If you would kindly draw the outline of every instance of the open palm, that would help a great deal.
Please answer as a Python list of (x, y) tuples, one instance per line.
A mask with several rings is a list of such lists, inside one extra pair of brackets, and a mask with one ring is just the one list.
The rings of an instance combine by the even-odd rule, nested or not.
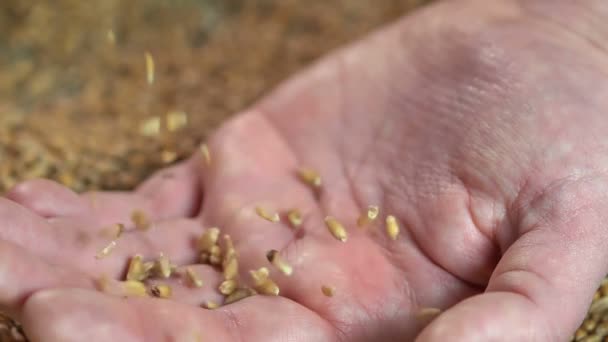
[[(585, 312), (585, 306), (607, 267), (606, 231), (600, 224), (608, 218), (600, 208), (606, 203), (606, 150), (608, 122), (602, 114), (608, 100), (597, 85), (607, 85), (605, 58), (582, 38), (533, 15), (535, 8), (524, 8), (512, 1), (497, 1), (493, 10), (485, 9), (481, 1), (440, 2), (324, 60), (219, 129), (210, 141), (211, 163), (205, 164), (200, 156), (158, 173), (133, 193), (101, 193), (78, 196), (53, 183), (39, 180), (17, 186), (0, 205), (2, 278), (0, 304), (23, 321), (27, 333), (34, 341), (166, 341), (372, 341), (413, 340), (427, 322), (415, 316), (422, 307), (449, 309), (422, 332), (419, 340), (528, 340), (551, 341), (567, 338)], [(120, 278), (130, 257), (138, 253), (153, 259), (162, 251), (178, 265), (196, 264), (197, 254), (192, 242), (211, 226), (232, 237), (238, 254), (241, 279), (248, 279), (248, 271), (269, 265), (265, 253), (274, 248), (294, 267), (291, 277), (272, 269), (272, 277), (280, 287), (280, 296), (253, 296), (215, 310), (199, 308), (208, 301), (222, 301), (216, 289), (223, 275), (209, 265), (193, 265), (206, 284), (197, 290), (176, 279), (169, 280), (175, 290), (172, 300), (149, 298), (122, 298), (94, 291), (94, 280), (103, 274)], [(154, 222), (148, 231), (126, 231), (111, 255), (99, 260), (93, 256), (109, 241), (99, 234), (101, 227), (128, 220), (133, 209), (146, 211)], [(261, 219), (254, 211), (259, 206), (280, 214), (297, 207), (305, 219), (299, 230)], [(322, 177), (322, 189), (315, 193), (295, 175), (301, 167), (315, 168)], [(347, 228), (348, 240), (341, 243), (325, 228), (324, 217), (335, 216)], [(355, 222), (368, 205), (380, 206), (381, 219), (360, 229)], [(396, 241), (385, 234), (383, 217), (394, 214), (402, 227)], [(333, 297), (324, 296), (321, 286), (336, 288)]]

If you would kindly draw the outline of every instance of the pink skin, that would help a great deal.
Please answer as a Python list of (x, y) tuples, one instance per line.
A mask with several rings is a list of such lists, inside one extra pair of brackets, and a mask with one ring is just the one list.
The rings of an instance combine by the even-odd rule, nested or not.
[[(200, 156), (157, 174), (132, 193), (105, 193), (77, 195), (49, 181), (32, 181), (15, 187), (0, 204), (0, 305), (22, 320), (32, 341), (126, 341), (198, 341), (290, 341), (552, 341), (566, 340), (581, 321), (597, 284), (608, 271), (608, 194), (608, 118), (608, 59), (601, 47), (608, 37), (601, 29), (608, 10), (602, 1), (498, 1), (445, 1), (424, 9), (375, 34), (322, 60), (219, 129), (209, 142), (213, 163), (203, 168)], [(139, 253), (152, 258), (162, 251), (181, 264), (195, 261), (192, 239), (212, 225), (231, 235), (240, 254), (241, 274), (267, 264), (264, 256), (267, 249), (279, 249), (296, 270), (291, 278), (272, 271), (284, 297), (255, 296), (213, 311), (197, 308), (198, 304), (219, 298), (213, 289), (222, 276), (206, 266), (198, 268), (207, 286), (193, 291), (177, 280), (174, 300), (119, 298), (93, 291), (92, 278), (102, 273), (120, 277), (130, 254)], [(93, 255), (108, 242), (98, 234), (101, 226), (126, 221), (134, 208), (149, 212), (155, 224), (148, 233), (128, 232), (111, 256), (97, 262)], [(382, 215), (395, 214), (403, 228), (397, 241), (388, 240), (380, 223), (366, 230), (356, 229), (356, 218), (369, 203), (381, 206)], [(272, 224), (253, 215), (253, 208), (259, 203), (279, 212), (296, 206), (305, 213), (304, 234), (296, 235), (284, 224)], [(319, 199), (293, 175), (302, 164), (320, 170), (324, 185)], [(338, 242), (327, 233), (322, 220), (327, 214), (337, 217), (350, 231), (347, 243)], [(420, 307), (437, 307), (448, 310), (426, 327), (414, 315)], [(324, 297), (319, 289), (324, 284), (336, 287), (334, 298)]]

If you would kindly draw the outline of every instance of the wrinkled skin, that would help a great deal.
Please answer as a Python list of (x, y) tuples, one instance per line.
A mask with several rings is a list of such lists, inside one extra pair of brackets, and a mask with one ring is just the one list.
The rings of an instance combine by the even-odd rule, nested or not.
[[(157, 174), (132, 193), (104, 193), (77, 195), (49, 181), (31, 181), (15, 187), (0, 204), (0, 305), (21, 319), (32, 341), (198, 341), (321, 341), (565, 341), (581, 321), (595, 288), (608, 269), (607, 193), (608, 141), (608, 63), (601, 17), (608, 17), (602, 1), (498, 1), (469, 1), (447, 1), (425, 8), (362, 41), (333, 54), (291, 80), (219, 129), (209, 142), (213, 163), (205, 168), (199, 156)], [(196, 266), (206, 283), (202, 289), (190, 290), (174, 280), (175, 297), (171, 300), (114, 297), (94, 290), (92, 278), (103, 273), (119, 278), (130, 255), (141, 253), (152, 259), (162, 250), (180, 265), (195, 262), (192, 240), (211, 225), (232, 236), (240, 255), (241, 274), (266, 264), (265, 251), (278, 248), (296, 270), (291, 278), (273, 272), (283, 297), (257, 296), (211, 311), (196, 307), (207, 300), (219, 300), (215, 289), (222, 276), (207, 266)], [(133, 208), (149, 212), (155, 224), (149, 232), (127, 232), (112, 255), (98, 262), (93, 255), (108, 242), (97, 233), (102, 225), (127, 221)], [(361, 231), (354, 222), (368, 204), (379, 204), (383, 215), (394, 214), (403, 226), (397, 242), (388, 240), (381, 224)], [(256, 217), (251, 209), (261, 202), (271, 209), (300, 208), (306, 216), (302, 234), (295, 234), (284, 224), (274, 224)], [(322, 173), (324, 186), (318, 198), (293, 175), (300, 165), (312, 166)], [(339, 218), (349, 230), (349, 240), (343, 244), (329, 236), (322, 220), (327, 214)], [(437, 307), (448, 310), (427, 326), (414, 315), (422, 307)], [(324, 297), (319, 289), (323, 283), (337, 288), (334, 298)]]

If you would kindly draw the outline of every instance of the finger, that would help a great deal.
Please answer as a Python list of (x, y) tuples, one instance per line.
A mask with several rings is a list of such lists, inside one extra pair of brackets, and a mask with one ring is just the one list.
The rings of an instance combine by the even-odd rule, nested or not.
[(448, 337), (452, 341), (491, 340), (560, 341), (567, 340), (583, 318), (597, 286), (608, 270), (608, 232), (604, 226), (608, 218), (605, 209), (608, 204), (607, 192), (608, 188), (604, 183), (582, 180), (573, 185), (569, 184), (560, 186), (536, 199), (520, 218), (517, 232), (520, 237), (507, 249), (490, 280), (485, 294), (467, 300), (449, 310), (423, 331), (418, 341), (438, 341)]
[(307, 220), (315, 207), (314, 198), (309, 188), (299, 182), (295, 174), (297, 165), (294, 157), (275, 134), (269, 128), (268, 123), (259, 116), (247, 113), (225, 126), (211, 139), (209, 147), (212, 154), (212, 161), (204, 173), (206, 196), (202, 212), (202, 220), (207, 225), (216, 225), (221, 228), (223, 233), (230, 234), (243, 262), (245, 273), (249, 267), (259, 267), (267, 263), (265, 254), (268, 249), (280, 249), (295, 238), (294, 230), (285, 222), (271, 222), (259, 216), (256, 212), (256, 207), (261, 207), (271, 216), (296, 207), (300, 209)]
[(35, 214), (29, 210), (14, 202), (0, 197), (0, 216), (2, 219), (0, 222), (0, 239), (11, 242), (26, 249), (35, 255), (48, 257), (55, 254), (71, 244), (65, 244), (72, 236), (67, 235), (65, 231), (58, 232), (54, 231), (48, 223), (41, 217)]
[(124, 275), (130, 259), (135, 255), (141, 255), (146, 260), (157, 260), (161, 253), (168, 257), (173, 264), (180, 265), (188, 264), (197, 262), (198, 255), (195, 244), (197, 239), (205, 231), (197, 220), (189, 219), (159, 221), (145, 231), (132, 229), (125, 232), (117, 239), (108, 236), (107, 227), (99, 227), (97, 231), (92, 231), (78, 234), (79, 228), (70, 229), (78, 232), (73, 234), (80, 235), (72, 239), (79, 239), (78, 243), (70, 242), (70, 248), (57, 249), (51, 257), (56, 260), (73, 265), (79, 269), (92, 275), (107, 275), (118, 279)]
[(93, 288), (93, 282), (83, 274), (56, 266), (48, 263), (38, 257), (27, 252), (22, 248), (11, 243), (0, 240), (0, 310), (9, 314), (15, 317), (19, 317), (21, 312), (21, 307), (27, 297), (36, 291), (42, 289), (63, 286)]
[(43, 217), (48, 217), (69, 216), (83, 214), (87, 214), (88, 208), (75, 192), (64, 186), (51, 180), (38, 179), (23, 182), (12, 188), (6, 195), (7, 198), (33, 211), (37, 214)]
[(330, 341), (337, 340), (333, 330), (328, 324), (313, 313), (286, 299), (257, 296), (248, 298), (233, 305), (213, 310), (207, 310), (166, 300), (131, 298), (125, 300), (96, 292), (83, 290), (62, 289), (56, 290), (42, 291), (32, 296), (26, 303), (23, 321), (25, 332), (32, 341), (56, 342), (87, 341), (92, 342), (114, 340), (129, 342), (154, 341), (177, 341), (192, 342), (212, 340), (217, 341), (302, 341)]
[(90, 206), (99, 224), (104, 225), (120, 222), (130, 225), (132, 213), (136, 210), (144, 212), (149, 220), (158, 220), (179, 217), (192, 217), (198, 210), (202, 196), (199, 179), (200, 164), (195, 157), (191, 159), (172, 167), (159, 171), (146, 181), (134, 192), (91, 192), (83, 195)]

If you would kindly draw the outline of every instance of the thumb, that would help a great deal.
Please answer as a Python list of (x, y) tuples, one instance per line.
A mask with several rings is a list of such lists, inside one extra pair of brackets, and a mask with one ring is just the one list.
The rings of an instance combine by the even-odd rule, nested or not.
[[(595, 290), (608, 269), (608, 213), (605, 209), (608, 204), (608, 182), (585, 179), (561, 184), (534, 197), (528, 206), (511, 216), (516, 225), (512, 227), (516, 240), (510, 244), (499, 241), (505, 252), (495, 269), (484, 293), (467, 299), (451, 308), (426, 327), (418, 337), (416, 342), (446, 341), (567, 341), (584, 317)], [(503, 231), (497, 232), (498, 240), (510, 233)]]

